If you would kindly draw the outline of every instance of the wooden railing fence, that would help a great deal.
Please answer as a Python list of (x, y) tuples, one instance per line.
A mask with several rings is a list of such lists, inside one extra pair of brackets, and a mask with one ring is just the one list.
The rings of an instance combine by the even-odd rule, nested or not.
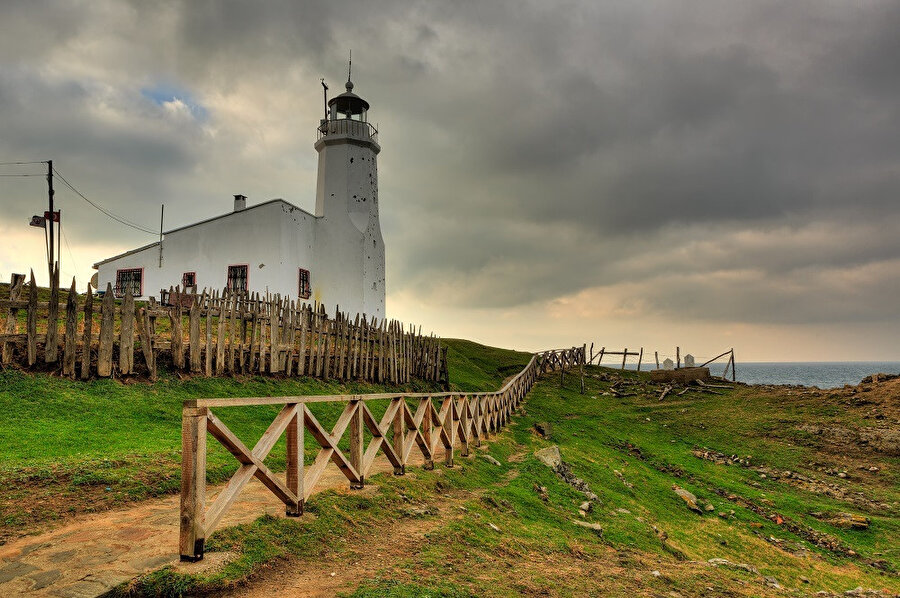
[(169, 306), (152, 300), (146, 305), (136, 305), (129, 289), (118, 302), (109, 284), (101, 299), (89, 288), (83, 297), (76, 293), (74, 280), (64, 303), (60, 303), (59, 272), (53, 275), (48, 300), (40, 303), (33, 273), (27, 286), (22, 275), (12, 275), (8, 299), (0, 301), (0, 314), (6, 311), (6, 328), (0, 330), (0, 364), (58, 368), (64, 376), (86, 378), (144, 374), (155, 380), (160, 359), (170, 360), (174, 369), (208, 376), (259, 373), (375, 382), (408, 383), (412, 378), (447, 383), (446, 349), (434, 335), (427, 336), (394, 320), (380, 320), (360, 315), (352, 317), (337, 310), (330, 318), (322, 306), (296, 302), (286, 297), (253, 295), (204, 290), (185, 295), (176, 288), (168, 292)]
[[(445, 466), (452, 467), (457, 444), (461, 455), (468, 456), (470, 444), (478, 445), (492, 433), (499, 431), (509, 420), (539, 375), (560, 368), (584, 364), (585, 352), (583, 347), (542, 352), (533, 356), (526, 367), (497, 391), (476, 393), (458, 392), (240, 398), (188, 400), (183, 403), (182, 438), (182, 475), (180, 513), (180, 554), (182, 560), (195, 561), (203, 559), (205, 542), (247, 483), (255, 476), (285, 505), (287, 516), (300, 516), (309, 497), (329, 462), (334, 463), (348, 480), (351, 488), (362, 488), (380, 450), (399, 475), (403, 475), (415, 447), (422, 454), (425, 469), (433, 468), (438, 451), (442, 448)], [(282, 405), (281, 410), (253, 448), (249, 448), (213, 413), (212, 408), (229, 408), (259, 405)], [(240, 466), (208, 509), (206, 505), (206, 474), (207, 434), (211, 435), (236, 458)], [(343, 411), (330, 431), (321, 424), (310, 409), (311, 405), (324, 402), (344, 403)], [(272, 472), (263, 462), (283, 434), (286, 438), (286, 472), (283, 479)], [(304, 465), (304, 431), (310, 433), (320, 448), (311, 466)], [(373, 401), (389, 401), (380, 420), (374, 416), (368, 404)], [(338, 445), (349, 431), (349, 449), (345, 451)], [(365, 429), (370, 433), (369, 444), (365, 445)]]

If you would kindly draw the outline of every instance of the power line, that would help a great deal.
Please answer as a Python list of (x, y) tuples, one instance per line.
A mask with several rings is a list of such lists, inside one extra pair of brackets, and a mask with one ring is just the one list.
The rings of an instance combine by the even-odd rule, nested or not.
[(158, 235), (158, 231), (154, 231), (149, 229), (144, 228), (117, 215), (89, 199), (79, 191), (70, 183), (54, 168), (53, 171), (65, 185), (80, 197), (99, 211), (110, 218), (124, 225), (132, 228), (155, 236)]
[(14, 174), (2, 173), (4, 174), (0, 174), (0, 177), (45, 177), (48, 175), (44, 174)]
[(0, 162), (0, 165), (21, 165), (40, 164), (44, 164), (48, 161), (11, 161), (9, 162)]

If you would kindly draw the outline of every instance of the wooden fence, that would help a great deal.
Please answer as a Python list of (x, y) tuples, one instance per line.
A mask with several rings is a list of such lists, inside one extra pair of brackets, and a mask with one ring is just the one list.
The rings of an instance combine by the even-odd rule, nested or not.
[[(399, 475), (403, 475), (415, 447), (421, 452), (426, 470), (432, 468), (439, 449), (443, 448), (444, 464), (452, 468), (456, 445), (463, 456), (468, 455), (470, 443), (477, 446), (490, 434), (499, 431), (508, 421), (539, 375), (560, 368), (585, 363), (584, 347), (541, 352), (533, 356), (525, 368), (496, 392), (468, 393), (463, 392), (239, 398), (186, 400), (183, 405), (182, 436), (182, 476), (180, 510), (180, 554), (182, 560), (195, 561), (203, 559), (205, 542), (250, 479), (256, 477), (285, 504), (287, 516), (301, 516), (304, 505), (329, 462), (333, 462), (349, 481), (351, 488), (362, 488), (380, 450)], [(251, 451), (213, 412), (212, 408), (228, 408), (258, 405), (282, 405), (282, 409)], [(207, 432), (236, 458), (240, 466), (210, 507), (206, 509), (206, 476)], [(344, 409), (331, 431), (326, 430), (310, 410), (310, 404), (326, 402), (344, 403)], [(286, 473), (283, 481), (263, 463), (283, 433), (286, 437)], [(321, 448), (312, 464), (307, 468), (304, 463), (304, 434), (307, 430)], [(367, 404), (372, 401), (390, 401), (384, 413), (378, 421)], [(338, 445), (349, 430), (349, 449), (345, 452)], [(369, 444), (365, 446), (365, 429), (370, 433)]]
[(0, 314), (6, 311), (6, 330), (0, 330), (0, 364), (59, 369), (63, 375), (82, 378), (145, 374), (155, 380), (161, 358), (170, 361), (174, 369), (208, 376), (228, 374), (271, 374), (307, 376), (328, 379), (407, 383), (413, 378), (447, 383), (446, 349), (434, 335), (426, 336), (396, 321), (347, 315), (338, 311), (330, 318), (322, 306), (297, 303), (286, 297), (253, 295), (214, 291), (180, 293), (177, 288), (169, 291), (169, 306), (152, 300), (146, 305), (136, 305), (129, 289), (119, 302), (109, 284), (101, 299), (89, 288), (83, 297), (76, 293), (74, 280), (64, 303), (60, 303), (59, 271), (52, 278), (48, 301), (40, 302), (32, 271), (30, 284), (24, 285), (24, 275), (12, 275), (8, 300), (0, 300)]

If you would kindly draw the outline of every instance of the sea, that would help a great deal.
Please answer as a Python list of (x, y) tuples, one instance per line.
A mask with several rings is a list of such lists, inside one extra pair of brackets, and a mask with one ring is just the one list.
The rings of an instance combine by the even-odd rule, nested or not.
[[(847, 385), (858, 385), (861, 379), (869, 375), (879, 373), (900, 374), (900, 362), (892, 361), (873, 361), (871, 362), (766, 362), (736, 363), (736, 381), (752, 384), (792, 385), (815, 386), (823, 389), (838, 388)], [(710, 363), (709, 367), (713, 375), (721, 376), (725, 367), (725, 363)], [(635, 365), (629, 364), (629, 369), (634, 369)], [(731, 372), (729, 367), (728, 378), (731, 379)]]

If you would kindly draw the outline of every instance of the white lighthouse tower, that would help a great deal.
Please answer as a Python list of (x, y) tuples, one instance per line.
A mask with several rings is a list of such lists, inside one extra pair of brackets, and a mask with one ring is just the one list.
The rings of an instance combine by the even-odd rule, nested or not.
[[(316, 281), (314, 285), (315, 299), (333, 307), (338, 302), (342, 311), (383, 318), (385, 313), (385, 250), (379, 222), (377, 167), (376, 158), (381, 149), (377, 141), (377, 129), (368, 122), (369, 103), (353, 93), (353, 84), (348, 78), (345, 92), (329, 100), (327, 117), (321, 121), (315, 146), (318, 153), (316, 208), (317, 225), (316, 238)], [(353, 298), (358, 304), (347, 304), (348, 298)]]

